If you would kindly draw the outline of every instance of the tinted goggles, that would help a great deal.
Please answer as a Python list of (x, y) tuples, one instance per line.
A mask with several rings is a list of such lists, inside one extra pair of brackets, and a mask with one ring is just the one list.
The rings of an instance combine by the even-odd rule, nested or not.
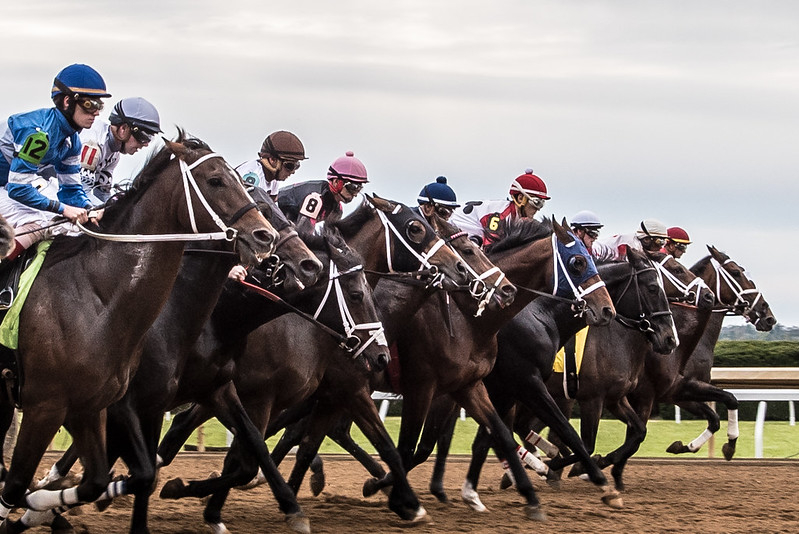
[(145, 131), (140, 128), (141, 127), (135, 126), (131, 126), (131, 134), (139, 143), (143, 144), (147, 144), (152, 140), (153, 134)]
[(593, 239), (597, 239), (599, 237), (600, 233), (599, 229), (583, 228), (584, 231), (587, 236)]
[(90, 113), (97, 112), (101, 111), (104, 107), (104, 103), (100, 99), (80, 98), (76, 100), (76, 104), (82, 108), (86, 111)]
[(296, 171), (301, 166), (300, 161), (294, 160), (287, 160), (281, 159), (282, 165), (287, 171), (292, 172)]
[(348, 192), (355, 194), (359, 193), (362, 189), (363, 187), (363, 183), (356, 182), (346, 181), (344, 185)]
[(675, 248), (683, 252), (684, 252), (687, 250), (687, 246), (689, 245), (682, 243), (675, 243)]
[(451, 216), (454, 210), (454, 208), (441, 205), (435, 205), (434, 210), (436, 214), (444, 220), (448, 220)]

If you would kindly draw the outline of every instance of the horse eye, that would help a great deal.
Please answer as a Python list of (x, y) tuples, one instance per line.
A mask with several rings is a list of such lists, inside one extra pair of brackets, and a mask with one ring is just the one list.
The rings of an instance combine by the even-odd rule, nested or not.
[(570, 258), (568, 263), (571, 270), (577, 273), (577, 274), (581, 274), (585, 269), (588, 264), (583, 256), (575, 256)]
[(213, 187), (221, 187), (224, 185), (224, 181), (221, 178), (217, 177), (213, 177), (208, 180), (209, 185)]
[(406, 231), (406, 235), (410, 241), (417, 244), (421, 243), (426, 233), (425, 229), (420, 222), (416, 221), (411, 221), (408, 225)]
[(359, 303), (363, 301), (364, 297), (364, 293), (361, 291), (353, 291), (351, 292), (350, 293), (350, 300), (353, 302)]

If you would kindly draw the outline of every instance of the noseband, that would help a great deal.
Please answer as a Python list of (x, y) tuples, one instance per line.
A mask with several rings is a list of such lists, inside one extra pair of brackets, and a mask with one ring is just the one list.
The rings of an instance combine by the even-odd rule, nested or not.
[(637, 330), (643, 333), (654, 333), (651, 320), (660, 316), (672, 316), (671, 310), (665, 311), (646, 312), (639, 284), (639, 275), (651, 271), (655, 271), (658, 275), (658, 282), (661, 288), (663, 287), (660, 271), (653, 266), (645, 268), (637, 271), (634, 266), (630, 265), (631, 269), (631, 273), (624, 288), (615, 302), (619, 302), (623, 297), (631, 286), (635, 285), (636, 296), (639, 312), (638, 319), (627, 318), (620, 314), (617, 307), (616, 320), (621, 324), (626, 327)]
[[(719, 303), (730, 311), (734, 315), (740, 315), (746, 318), (752, 311), (759, 319), (764, 316), (753, 308), (762, 299), (762, 294), (757, 288), (747, 289), (743, 289), (741, 286), (733, 277), (716, 259), (711, 257), (710, 261), (716, 273), (716, 298)], [(736, 297), (736, 301), (732, 304), (726, 304), (721, 301), (720, 293), (722, 278), (730, 290), (732, 290)], [(748, 295), (755, 295), (751, 303), (745, 297)], [(724, 262), (724, 266), (734, 260), (728, 259)]]

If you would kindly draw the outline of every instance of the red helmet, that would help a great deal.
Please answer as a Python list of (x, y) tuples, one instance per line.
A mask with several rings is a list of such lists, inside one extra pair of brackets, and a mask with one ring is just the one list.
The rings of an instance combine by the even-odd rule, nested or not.
[(551, 198), (547, 194), (547, 189), (545, 184), (542, 179), (533, 173), (532, 169), (528, 169), (525, 173), (517, 177), (513, 182), (510, 188), (510, 195), (522, 193), (528, 196), (535, 196), (547, 200)]
[(676, 243), (686, 244), (691, 244), (689, 236), (685, 230), (679, 227), (672, 227), (667, 229), (668, 239)]

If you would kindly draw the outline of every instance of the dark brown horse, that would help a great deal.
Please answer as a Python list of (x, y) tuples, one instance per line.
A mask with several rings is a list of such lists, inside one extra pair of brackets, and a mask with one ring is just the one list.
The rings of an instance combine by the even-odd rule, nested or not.
[[(250, 335), (240, 358), (236, 358), (237, 388), (253, 420), (265, 429), (273, 411), (300, 400), (311, 393), (331, 361), (336, 361), (338, 351), (328, 335), (305, 323), (287, 317), (278, 323), (265, 325)], [(468, 271), (457, 256), (441, 242), (427, 223), (417, 214), (403, 205), (375, 198), (370, 200), (350, 216), (336, 223), (327, 223), (343, 233), (348, 242), (362, 246), (365, 271), (415, 271), (422, 267), (429, 267), (427, 274), (446, 273), (445, 285), (469, 283)], [(218, 492), (209, 503), (205, 514), (206, 522), (221, 526), (221, 509), (230, 485), (247, 483), (256, 473), (256, 466), (238, 451), (233, 451), (226, 462), (223, 476), (213, 480), (192, 482), (184, 486), (181, 480), (169, 485), (169, 497), (196, 496)], [(158, 452), (168, 463), (193, 428), (207, 416), (198, 406), (176, 418)], [(388, 436), (370, 399), (368, 405), (355, 407), (356, 416), (366, 421), (364, 430), (373, 440), (387, 463), (401, 467)], [(404, 488), (399, 484), (389, 501), (390, 508), (405, 519), (418, 519), (425, 513), (406, 481)], [(285, 343), (274, 343), (274, 339), (284, 339)], [(354, 374), (361, 375), (362, 371), (353, 370)]]
[(715, 291), (716, 303), (712, 312), (702, 311), (692, 306), (674, 305), (674, 318), (681, 338), (691, 336), (697, 340), (692, 346), (680, 346), (673, 356), (666, 358), (648, 356), (644, 374), (629, 399), (644, 422), (648, 420), (655, 402), (674, 403), (697, 415), (704, 416), (708, 422), (707, 430), (686, 445), (679, 441), (674, 442), (667, 450), (675, 454), (697, 452), (702, 446), (720, 427), (718, 416), (706, 403), (710, 401), (724, 403), (728, 410), (727, 442), (721, 448), (727, 461), (733, 457), (738, 436), (737, 399), (730, 393), (710, 384), (710, 373), (713, 363), (713, 350), (720, 334), (724, 317), (729, 314), (742, 316), (760, 331), (769, 331), (776, 322), (767, 302), (743, 268), (725, 254), (709, 246), (710, 255), (697, 262), (690, 270)]
[[(214, 359), (195, 345), (222, 293), (228, 301), (232, 292), (222, 292), (223, 284), (237, 259), (228, 245), (199, 243), (188, 246), (175, 284), (163, 309), (143, 340), (140, 366), (123, 398), (108, 407), (108, 451), (111, 464), (121, 457), (129, 467), (130, 476), (113, 488), (117, 494), (135, 494), (131, 528), (131, 533), (146, 533), (148, 501), (156, 475), (156, 451), (164, 413), (188, 402), (206, 403), (218, 418), (239, 436), (255, 435), (248, 445), (262, 462), (277, 488), (276, 499), (290, 524), (301, 530), (307, 529), (307, 519), (302, 515), (294, 497), (271, 462), (268, 451), (238, 401), (223, 359)], [(315, 284), (323, 266), (299, 237), (293, 226), (265, 193), (256, 188), (252, 194), (262, 212), (279, 234), (274, 254), (256, 272), (258, 277), (279, 284), (278, 290), (284, 297), (292, 297), (308, 286)], [(271, 312), (266, 310), (262, 297), (254, 297), (257, 311), (247, 307), (248, 301), (237, 302), (232, 307), (237, 326), (258, 316), (264, 321), (286, 311), (273, 304)], [(76, 460), (75, 451), (72, 447), (39, 484), (40, 488), (65, 476)]]
[(0, 215), (0, 259), (4, 258), (13, 250), (14, 236), (14, 230), (2, 215)]
[[(109, 466), (106, 451), (106, 408), (124, 394), (138, 363), (138, 346), (166, 300), (177, 275), (184, 248), (182, 241), (128, 242), (99, 241), (84, 237), (55, 239), (21, 312), (18, 353), (25, 371), (20, 397), (24, 414), (0, 506), (0, 515), (4, 520), (13, 506), (44, 511), (60, 506), (94, 501), (108, 486)], [(259, 262), (271, 253), (278, 234), (256, 209), (235, 171), (203, 143), (185, 138), (181, 131), (177, 142), (169, 142), (144, 168), (125, 197), (105, 210), (103, 229), (107, 234), (170, 234), (213, 229), (220, 225), (231, 238), (235, 236), (242, 261), (248, 264)], [(52, 438), (63, 424), (69, 430), (84, 467), (84, 475), (79, 487), (60, 491), (40, 490), (25, 494), (40, 460)], [(4, 521), (2, 531), (15, 532), (24, 527), (20, 523)]]
[[(596, 460), (601, 469), (613, 464), (611, 472), (616, 487), (620, 492), (624, 489), (622, 474), (627, 461), (637, 450), (646, 435), (646, 427), (630, 404), (627, 395), (634, 390), (644, 370), (646, 356), (650, 351), (650, 344), (643, 333), (612, 323), (607, 329), (590, 328), (586, 340), (580, 375), (580, 387), (575, 400), (580, 406), (581, 436), (587, 450), (592, 453), (595, 447), (597, 428), (604, 408), (608, 408), (613, 414), (627, 425), (627, 436), (623, 446)], [(663, 274), (666, 294), (669, 298), (692, 298), (705, 310), (711, 309), (715, 298), (712, 292), (705, 286), (698, 284), (697, 277), (670, 256), (658, 253), (649, 253), (650, 258)], [(549, 392), (559, 402), (567, 417), (574, 402), (564, 398), (562, 374), (555, 372), (548, 382)], [(677, 348), (676, 328), (670, 344), (651, 345), (659, 354), (668, 354)], [(559, 468), (576, 459), (572, 456), (559, 463)], [(572, 471), (573, 476), (583, 471), (578, 464)]]
[[(492, 369), (496, 356), (496, 334), (499, 329), (538, 295), (534, 292), (524, 291), (519, 293), (512, 304), (500, 310), (474, 318), (475, 302), (455, 293), (452, 298), (458, 305), (452, 308), (448, 325), (437, 303), (426, 302), (414, 316), (407, 319), (397, 342), (401, 368), (400, 386), (403, 397), (403, 410), (398, 449), (407, 468), (414, 467), (414, 452), (421, 429), (435, 394), (448, 394), (480, 424), (486, 426), (494, 437), (495, 448), (500, 456), (508, 460), (518, 483), (517, 488), (525, 500), (525, 512), (531, 519), (540, 520), (545, 518), (531, 483), (515, 453), (515, 441), (491, 403), (482, 380)], [(559, 250), (560, 246), (573, 247), (575, 240), (563, 226), (553, 221), (552, 225), (522, 219), (511, 226), (506, 236), (488, 251), (488, 258), (504, 272), (517, 287), (552, 292), (559, 277), (555, 270), (556, 256), (562, 256), (570, 277), (576, 277), (583, 297), (587, 320), (592, 324), (607, 324), (614, 316), (613, 307), (606, 289), (597, 285), (600, 281), (596, 273), (582, 280), (592, 262), (587, 261), (587, 251), (565, 259)], [(370, 485), (370, 491), (374, 491), (393, 482), (389, 474), (384, 480)]]

